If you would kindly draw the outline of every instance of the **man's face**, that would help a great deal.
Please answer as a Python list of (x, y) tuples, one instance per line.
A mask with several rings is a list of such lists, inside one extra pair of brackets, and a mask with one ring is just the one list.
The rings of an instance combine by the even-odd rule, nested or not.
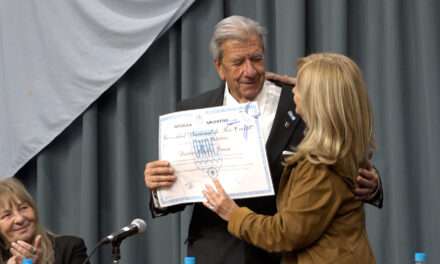
[(261, 90), (265, 79), (265, 75), (264, 54), (263, 45), (259, 37), (256, 34), (245, 41), (235, 40), (227, 40), (222, 44), (223, 58), (215, 61), (217, 71), (221, 79), (227, 82), (231, 94), (238, 102), (247, 102), (255, 99)]

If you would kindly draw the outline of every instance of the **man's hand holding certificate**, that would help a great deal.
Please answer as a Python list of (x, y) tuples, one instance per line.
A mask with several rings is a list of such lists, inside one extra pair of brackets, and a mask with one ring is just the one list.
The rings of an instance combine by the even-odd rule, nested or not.
[(208, 108), (171, 113), (160, 117), (159, 134), (159, 159), (169, 161), (174, 170), (177, 180), (170, 188), (159, 189), (157, 194), (160, 206), (164, 207), (177, 204), (193, 202), (200, 202), (205, 200), (202, 191), (206, 184), (212, 185), (212, 179), (218, 179), (230, 197), (234, 199), (273, 195), (274, 192), (267, 160), (265, 148), (259, 125), (259, 111), (256, 102), (234, 106), (227, 106)]

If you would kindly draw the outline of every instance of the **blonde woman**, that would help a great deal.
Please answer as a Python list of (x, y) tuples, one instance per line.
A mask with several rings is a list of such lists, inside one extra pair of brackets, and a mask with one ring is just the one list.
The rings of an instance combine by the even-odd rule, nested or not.
[(51, 234), (40, 225), (38, 217), (38, 212), (33, 199), (22, 184), (17, 180), (13, 178), (8, 178), (0, 181), (0, 264), (20, 264), (23, 258), (32, 258), (34, 264), (81, 264), (87, 257), (85, 244), (82, 239), (71, 236), (59, 236)]
[(295, 150), (295, 154), (287, 158), (277, 198), (277, 213), (272, 216), (257, 214), (245, 207), (238, 207), (236, 203), (227, 196), (219, 181), (214, 181), (215, 189), (207, 185), (204, 194), (208, 200), (203, 204), (228, 222), (228, 231), (235, 236), (268, 251), (283, 253), (283, 263), (296, 263), (300, 264), (325, 263), (351, 264), (376, 263), (367, 236), (363, 202), (355, 198), (352, 191), (355, 187), (355, 181), (359, 168), (368, 167), (374, 144), (373, 129), (373, 117), (365, 85), (358, 66), (351, 60), (343, 55), (329, 53), (313, 54), (299, 60), (298, 65), (297, 84), (294, 90), (294, 99), (296, 106), (296, 112), (300, 114), (306, 125), (305, 137)]

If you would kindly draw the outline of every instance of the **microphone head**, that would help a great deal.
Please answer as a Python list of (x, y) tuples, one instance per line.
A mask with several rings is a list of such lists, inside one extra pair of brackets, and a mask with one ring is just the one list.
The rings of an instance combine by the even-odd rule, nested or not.
[(146, 223), (143, 219), (137, 218), (135, 219), (131, 222), (131, 224), (136, 226), (138, 229), (138, 233), (143, 233), (146, 229), (147, 224)]

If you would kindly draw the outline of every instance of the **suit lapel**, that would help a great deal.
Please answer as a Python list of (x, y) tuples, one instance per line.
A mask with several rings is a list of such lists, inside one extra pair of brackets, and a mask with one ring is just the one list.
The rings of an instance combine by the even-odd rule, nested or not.
[(300, 117), (296, 115), (295, 110), (295, 106), (293, 101), (292, 94), (288, 88), (282, 88), (279, 102), (274, 120), (270, 134), (266, 144), (266, 149), (268, 157), (269, 164), (276, 162), (279, 157), (280, 153), (288, 147), (287, 144), (293, 133), (295, 129), (301, 122)]
[(218, 106), (222, 106), (223, 105), (225, 89), (225, 85), (223, 82), (222, 86), (215, 90), (213, 96), (209, 97), (207, 104), (208, 107)]

